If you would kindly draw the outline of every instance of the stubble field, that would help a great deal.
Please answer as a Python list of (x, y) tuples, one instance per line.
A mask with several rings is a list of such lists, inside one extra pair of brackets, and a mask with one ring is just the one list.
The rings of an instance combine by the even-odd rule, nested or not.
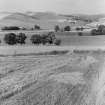
[(104, 73), (105, 61), (104, 56), (105, 58), (105, 52), (103, 51), (81, 51), (75, 50), (74, 52), (70, 51), (63, 54), (53, 54), (53, 53), (45, 55), (32, 55), (22, 56), (24, 55), (18, 56), (1, 56), (0, 59), (0, 105), (104, 105)]

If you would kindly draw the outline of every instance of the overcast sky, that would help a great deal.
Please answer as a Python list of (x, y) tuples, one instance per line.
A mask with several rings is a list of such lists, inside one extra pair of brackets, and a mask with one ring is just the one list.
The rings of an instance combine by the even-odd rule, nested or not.
[(0, 0), (0, 11), (18, 12), (31, 11), (50, 11), (58, 13), (63, 13), (67, 14), (76, 13), (81, 13), (92, 14), (105, 13), (105, 0)]

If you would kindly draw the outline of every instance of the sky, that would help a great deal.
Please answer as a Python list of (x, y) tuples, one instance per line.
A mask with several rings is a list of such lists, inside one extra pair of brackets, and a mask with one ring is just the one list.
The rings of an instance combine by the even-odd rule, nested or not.
[(88, 14), (97, 14), (101, 13), (105, 14), (105, 0), (0, 0), (0, 12), (4, 11), (13, 12), (23, 12), (28, 11), (43, 12), (43, 11), (52, 12), (67, 14), (76, 14), (74, 13), (78, 14), (82, 13), (83, 15), (83, 13)]

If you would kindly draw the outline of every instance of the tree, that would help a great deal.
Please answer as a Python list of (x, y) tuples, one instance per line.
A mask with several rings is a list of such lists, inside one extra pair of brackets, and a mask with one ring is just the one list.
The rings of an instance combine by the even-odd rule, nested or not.
[(31, 39), (30, 39), (33, 44), (43, 44), (44, 45), (48, 43), (48, 44), (52, 44), (59, 45), (61, 44), (61, 40), (57, 39), (56, 38), (54, 32), (50, 32), (47, 34), (40, 35), (38, 34), (32, 35)]
[(16, 37), (17, 43), (21, 44), (25, 44), (25, 41), (27, 37), (26, 36), (24, 33), (19, 33)]
[(47, 34), (43, 34), (41, 37), (41, 42), (44, 46), (46, 43), (49, 43), (49, 39)]
[(54, 40), (56, 39), (55, 34), (54, 32), (49, 32), (48, 34), (48, 38), (49, 44), (53, 44)]
[(56, 45), (60, 45), (61, 44), (61, 40), (59, 39), (55, 39), (54, 44)]
[(34, 34), (36, 35), (32, 35), (30, 40), (32, 40), (30, 41), (34, 44), (41, 44), (41, 38), (40, 34)]
[(12, 33), (9, 33), (5, 35), (4, 40), (7, 44), (12, 45), (16, 44), (16, 34)]
[(60, 28), (57, 24), (54, 28), (55, 32), (57, 32), (61, 29)]
[(71, 30), (70, 26), (65, 26), (64, 29), (64, 31), (70, 31)]
[(93, 29), (92, 31), (91, 29), (91, 34), (94, 35), (98, 35), (99, 33), (97, 29)]
[(98, 30), (100, 33), (101, 34), (103, 34), (103, 29), (104, 31), (105, 27), (104, 25), (99, 25)]
[(105, 27), (102, 31), (102, 35), (105, 35)]

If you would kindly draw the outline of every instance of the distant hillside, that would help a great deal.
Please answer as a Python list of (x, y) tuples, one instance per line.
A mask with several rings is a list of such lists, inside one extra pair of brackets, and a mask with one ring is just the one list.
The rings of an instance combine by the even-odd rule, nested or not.
[(100, 17), (97, 21), (91, 22), (93, 23), (87, 24), (87, 25), (94, 28), (98, 27), (100, 25), (105, 25), (105, 17), (101, 18)]
[(65, 15), (63, 16), (70, 17), (71, 17), (76, 20), (84, 20), (82, 21), (88, 20), (93, 21), (91, 22), (97, 21), (101, 18), (104, 18), (105, 16), (105, 14), (101, 14), (93, 15), (79, 14), (73, 14), (71, 15)]
[(67, 18), (65, 16), (61, 16), (58, 14), (57, 14), (50, 12), (38, 12), (34, 15), (33, 16), (38, 18), (42, 20), (52, 20), (63, 19)]
[(3, 20), (16, 20), (25, 21), (28, 22), (26, 21), (31, 22), (35, 22), (33, 21), (38, 20), (38, 18), (30, 16), (26, 14), (20, 13), (14, 13), (10, 15), (3, 18)]
[[(29, 12), (22, 13), (16, 12), (18, 13), (5, 13), (5, 16), (2, 16), (1, 20), (0, 18), (0, 27), (7, 26), (12, 26), (10, 25), (18, 26), (22, 27), (31, 28), (36, 24), (40, 25), (42, 27), (40, 28), (47, 29), (54, 29), (55, 24), (56, 25), (60, 25), (58, 26), (62, 27), (66, 25), (69, 25), (73, 27), (76, 26), (82, 26), (88, 24), (90, 24), (92, 22), (97, 21), (95, 20), (105, 17), (102, 15), (97, 15), (95, 16), (91, 15), (93, 16), (85, 15), (63, 15), (50, 12), (35, 12), (27, 11)], [(74, 24), (71, 22), (73, 21), (77, 22)], [(1, 14), (0, 12), (0, 17), (3, 13)]]
[(1, 19), (11, 14), (10, 12), (0, 12), (0, 19)]

